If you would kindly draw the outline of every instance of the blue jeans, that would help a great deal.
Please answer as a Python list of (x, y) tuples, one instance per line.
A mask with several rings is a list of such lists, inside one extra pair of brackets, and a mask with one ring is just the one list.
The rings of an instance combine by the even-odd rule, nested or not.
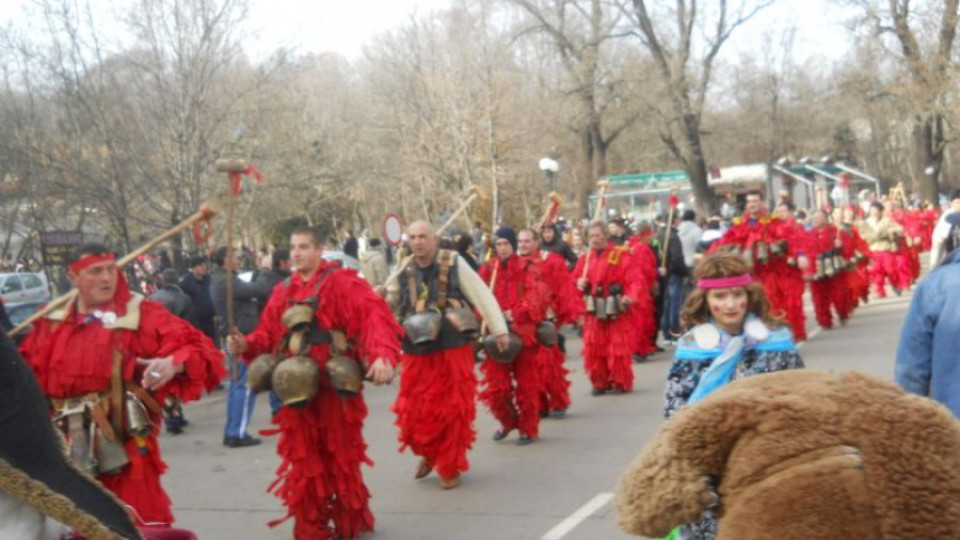
[(247, 430), (253, 411), (255, 403), (255, 394), (246, 386), (247, 370), (246, 364), (241, 361), (237, 361), (231, 355), (227, 354), (228, 363), (236, 361), (236, 380), (231, 377), (227, 392), (227, 419), (224, 434), (227, 437), (241, 438), (247, 435)]
[(661, 328), (664, 339), (674, 341), (678, 339), (682, 333), (680, 325), (680, 315), (686, 296), (686, 288), (683, 277), (671, 274), (667, 276), (665, 294), (661, 319)]

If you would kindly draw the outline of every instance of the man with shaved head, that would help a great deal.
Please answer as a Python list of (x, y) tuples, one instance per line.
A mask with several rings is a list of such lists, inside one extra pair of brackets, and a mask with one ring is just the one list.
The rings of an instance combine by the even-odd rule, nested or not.
[(469, 469), (467, 454), (477, 436), (473, 426), (476, 414), (477, 385), (470, 329), (463, 325), (465, 317), (472, 317), (472, 308), (476, 308), (487, 322), (501, 350), (509, 344), (506, 323), (493, 295), (469, 265), (454, 250), (438, 249), (438, 237), (429, 222), (418, 221), (409, 225), (408, 234), (413, 261), (396, 281), (387, 284), (396, 311), (403, 321), (406, 332), (401, 355), (402, 372), (399, 395), (393, 409), (397, 416), (401, 451), (408, 447), (421, 458), (415, 473), (415, 479), (425, 478), (434, 469), (439, 474), (441, 488), (450, 489), (458, 486), (461, 474)]

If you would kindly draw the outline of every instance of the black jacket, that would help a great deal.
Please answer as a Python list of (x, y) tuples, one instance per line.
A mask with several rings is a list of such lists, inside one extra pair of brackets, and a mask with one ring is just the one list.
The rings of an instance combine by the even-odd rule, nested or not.
[(273, 291), (277, 284), (290, 277), (291, 272), (281, 272), (272, 268), (264, 270), (258, 272), (253, 281), (265, 294), (263, 301), (259, 303), (259, 308), (261, 313)]
[[(234, 309), (235, 323), (240, 332), (244, 334), (252, 332), (258, 324), (261, 307), (269, 297), (270, 290), (265, 288), (263, 283), (249, 283), (245, 282), (234, 275)], [(230, 330), (227, 319), (227, 299), (226, 295), (227, 275), (224, 269), (220, 267), (214, 267), (210, 272), (210, 293), (219, 321), (219, 331), (221, 336), (227, 336)]]
[[(681, 241), (675, 229), (669, 229), (670, 233), (670, 239), (666, 255), (666, 267), (668, 275), (674, 275), (682, 277), (687, 277), (689, 272), (685, 262)], [(660, 246), (664, 245), (666, 236), (661, 232), (660, 241)]]
[(180, 279), (180, 287), (192, 300), (197, 320), (197, 328), (214, 340), (216, 340), (216, 335), (214, 323), (214, 317), (216, 313), (210, 294), (210, 275), (205, 276), (201, 279), (197, 279), (192, 273), (188, 271)]
[(179, 286), (170, 284), (164, 284), (153, 294), (148, 299), (163, 303), (166, 309), (176, 316), (181, 318), (193, 325), (197, 327), (197, 319), (195, 310), (191, 299)]
[(568, 266), (568, 270), (572, 270), (576, 265), (578, 261), (578, 257), (571, 247), (557, 234), (552, 242), (548, 243), (545, 241), (541, 242), (540, 250), (541, 250), (557, 254), (564, 258)]

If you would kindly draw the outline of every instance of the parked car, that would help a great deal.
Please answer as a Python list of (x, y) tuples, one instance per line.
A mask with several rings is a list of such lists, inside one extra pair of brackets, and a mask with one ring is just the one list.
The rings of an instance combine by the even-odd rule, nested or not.
[(0, 297), (8, 308), (21, 304), (36, 302), (46, 303), (50, 301), (50, 293), (45, 275), (40, 273), (17, 272), (19, 273), (0, 273)]
[(47, 302), (30, 302), (28, 303), (21, 304), (14, 306), (5, 306), (5, 309), (12, 325), (16, 326), (23, 322), (28, 318), (47, 304)]

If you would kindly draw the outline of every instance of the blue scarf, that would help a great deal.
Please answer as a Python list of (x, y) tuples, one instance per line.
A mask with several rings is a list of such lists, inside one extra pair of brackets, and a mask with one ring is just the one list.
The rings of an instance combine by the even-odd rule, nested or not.
[[(784, 352), (796, 349), (789, 329), (785, 326), (775, 330), (770, 330), (763, 326), (766, 332), (755, 332), (745, 331), (742, 335), (732, 336), (711, 321), (700, 326), (711, 325), (720, 337), (713, 346), (702, 347), (695, 339), (683, 339), (676, 350), (676, 360), (701, 361), (712, 360), (710, 367), (705, 371), (690, 397), (687, 403), (692, 404), (704, 399), (707, 395), (724, 386), (732, 380), (746, 353), (750, 351), (767, 352)], [(755, 315), (749, 313), (744, 324), (745, 330), (752, 326), (756, 328), (764, 323)], [(692, 337), (697, 331), (698, 326), (687, 334)]]

